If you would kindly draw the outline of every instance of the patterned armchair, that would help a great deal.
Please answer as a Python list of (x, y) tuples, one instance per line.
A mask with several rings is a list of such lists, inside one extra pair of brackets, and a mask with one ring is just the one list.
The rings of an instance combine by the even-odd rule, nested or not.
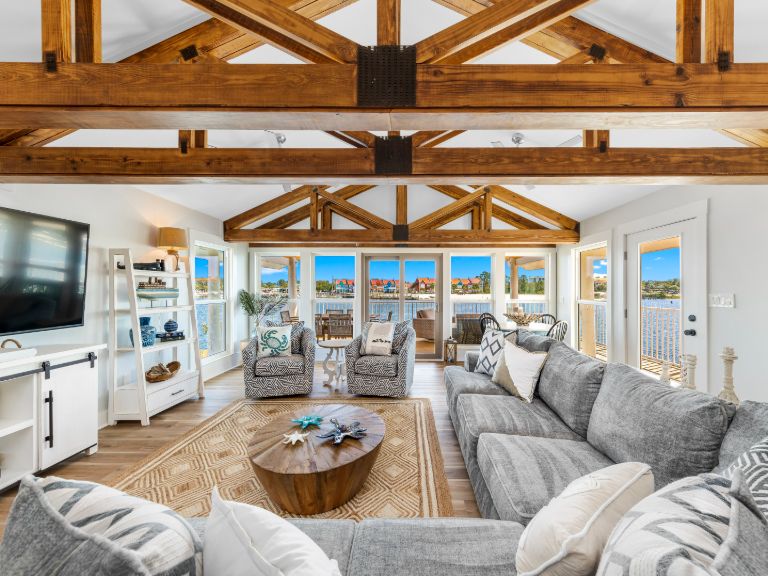
[(399, 354), (387, 356), (375, 356), (371, 355), (361, 356), (360, 352), (362, 336), (356, 337), (345, 349), (348, 393), (373, 396), (398, 397), (407, 396), (412, 385), (415, 365), (416, 345), (416, 332), (409, 327), (405, 342), (401, 348)]
[(257, 359), (258, 342), (254, 338), (243, 351), (243, 366), (245, 381), (245, 396), (252, 399), (307, 394), (312, 391), (315, 351), (315, 338), (313, 330), (306, 328), (301, 333), (301, 353), (288, 356), (269, 357)]

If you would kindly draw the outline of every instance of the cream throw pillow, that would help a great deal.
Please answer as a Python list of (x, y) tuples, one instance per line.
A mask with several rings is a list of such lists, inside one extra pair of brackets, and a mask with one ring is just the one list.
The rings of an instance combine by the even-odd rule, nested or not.
[(273, 513), (255, 506), (222, 500), (215, 487), (212, 494), (212, 508), (206, 524), (203, 559), (205, 576), (341, 576), (337, 562), (328, 558), (319, 546), (298, 528)]
[(630, 509), (654, 491), (654, 479), (649, 465), (631, 462), (613, 465), (575, 480), (557, 497), (535, 515), (522, 534), (516, 556), (516, 564), (519, 576), (588, 576), (594, 574), (599, 564), (601, 555), (615, 526)]
[(362, 351), (362, 355), (388, 356), (392, 354), (395, 327), (395, 323), (385, 322), (383, 323), (374, 322), (366, 324), (363, 335), (362, 342), (363, 347)]
[(507, 340), (504, 346), (504, 350), (498, 361), (492, 378), (493, 382), (501, 386), (511, 394), (520, 398), (529, 403), (532, 401), (539, 376), (547, 357), (547, 352), (530, 352)]

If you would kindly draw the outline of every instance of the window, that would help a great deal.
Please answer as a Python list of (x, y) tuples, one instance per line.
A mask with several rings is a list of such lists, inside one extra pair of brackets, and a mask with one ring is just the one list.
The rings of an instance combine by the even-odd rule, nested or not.
[(274, 321), (281, 321), (280, 312), (287, 311), (291, 317), (298, 317), (300, 290), (300, 256), (280, 256), (260, 255), (259, 262), (260, 292), (264, 294), (281, 294), (289, 300), (283, 310), (275, 311), (272, 317), (267, 319)]
[(542, 256), (505, 256), (505, 286), (506, 308), (509, 313), (519, 307), (523, 312), (531, 314), (542, 314), (547, 312), (546, 290), (547, 286), (546, 277), (546, 258)]
[(315, 313), (322, 314), (330, 310), (341, 310), (352, 314), (353, 304), (356, 290), (355, 283), (355, 257), (350, 255), (330, 256), (319, 256), (314, 256), (315, 298)]
[(583, 353), (606, 361), (608, 355), (607, 320), (608, 284), (608, 252), (605, 244), (576, 251), (578, 272), (577, 278), (578, 282), (577, 295), (578, 349)]
[(228, 252), (226, 248), (202, 242), (194, 242), (194, 279), (195, 299), (200, 351), (201, 358), (208, 359), (229, 351), (228, 332), (228, 306), (229, 302), (228, 293), (229, 288), (227, 280)]
[(482, 256), (451, 256), (451, 294), (452, 316), (452, 335), (461, 344), (480, 344), (481, 335), (478, 319), (481, 314), (485, 312), (491, 313), (493, 308), (491, 271), (492, 267), (492, 258), (489, 254)]

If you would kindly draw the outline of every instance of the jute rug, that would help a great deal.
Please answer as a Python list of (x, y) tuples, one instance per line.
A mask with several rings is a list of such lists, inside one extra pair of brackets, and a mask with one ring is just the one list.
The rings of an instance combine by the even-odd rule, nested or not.
[(227, 407), (188, 433), (181, 439), (161, 449), (112, 482), (113, 486), (128, 493), (169, 506), (187, 517), (207, 515), (210, 509), (210, 496), (213, 486), (217, 485), (224, 498), (260, 506), (283, 516), (288, 516), (271, 502), (254, 473), (247, 455), (247, 443), (258, 430), (275, 416), (326, 403), (346, 403), (356, 405), (379, 414), (386, 426), (385, 437), (376, 462), (362, 490), (345, 505), (315, 517), (326, 518), (362, 519), (373, 517), (403, 518), (452, 516), (452, 507), (430, 401), (418, 398), (394, 399), (349, 398), (342, 401), (338, 399), (281, 399), (254, 401), (240, 400)]

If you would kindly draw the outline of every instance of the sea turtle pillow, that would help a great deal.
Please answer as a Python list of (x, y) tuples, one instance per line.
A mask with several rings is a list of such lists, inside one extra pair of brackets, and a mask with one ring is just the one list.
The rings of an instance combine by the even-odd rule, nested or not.
[(256, 334), (258, 348), (257, 353), (257, 358), (284, 356), (289, 356), (291, 353), (291, 325), (283, 326), (258, 326)]

